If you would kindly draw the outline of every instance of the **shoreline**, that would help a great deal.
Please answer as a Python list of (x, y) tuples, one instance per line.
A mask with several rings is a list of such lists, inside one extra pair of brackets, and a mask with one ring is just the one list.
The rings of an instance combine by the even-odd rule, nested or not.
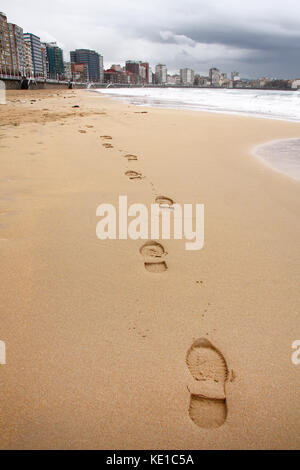
[[(3, 259), (0, 281), (2, 287), (1, 340), (6, 342), (8, 363), (1, 367), (0, 425), (1, 449), (248, 449), (298, 449), (300, 444), (299, 369), (291, 362), (292, 343), (299, 336), (300, 214), (300, 184), (269, 169), (250, 154), (251, 148), (273, 139), (298, 138), (300, 123), (219, 114), (130, 106), (100, 95), (98, 100), (83, 90), (31, 92), (23, 100), (16, 92), (8, 93), (9, 103), (0, 115), (1, 186), (0, 199), (0, 241)], [(189, 252), (184, 249), (185, 240), (159, 240), (165, 252), (166, 271), (159, 273), (146, 271), (142, 252), (143, 240), (98, 240), (96, 236), (96, 209), (101, 202), (117, 204), (118, 195), (127, 195), (129, 203), (140, 202), (149, 205), (162, 195), (180, 203), (203, 203), (205, 207), (205, 245), (201, 251)], [(226, 421), (219, 427), (207, 429), (196, 424), (189, 411), (191, 396), (187, 388), (193, 380), (188, 366), (189, 352), (198, 338), (205, 338), (223, 355), (229, 372), (225, 387), (227, 411)], [(125, 172), (133, 170), (146, 176), (140, 180), (129, 180)], [(135, 155), (137, 160), (129, 161), (125, 155)]]
[[(138, 108), (140, 107), (154, 109), (158, 110), (163, 109), (170, 111), (185, 111), (217, 115), (234, 116), (244, 118), (264, 119), (295, 123), (300, 123), (300, 121), (277, 118), (268, 116), (254, 115), (242, 113), (212, 111), (187, 108), (180, 108), (164, 106), (157, 106), (149, 104), (145, 105), (141, 104), (133, 104), (120, 97), (114, 97), (113, 95), (98, 93), (102, 96), (107, 99)], [(264, 159), (263, 155), (259, 155), (258, 150), (263, 147), (269, 145), (293, 140), (297, 141), (300, 140), (300, 133), (299, 137), (275, 139), (266, 141), (257, 145), (255, 143), (253, 148), (249, 150), (249, 154), (268, 169), (275, 172), (296, 182), (299, 183), (299, 177), (291, 175), (285, 171), (278, 168), (276, 166)], [(92, 92), (99, 93), (95, 90), (87, 90)]]
[[(292, 138), (276, 140), (269, 141), (263, 144), (257, 146), (252, 149), (251, 154), (254, 158), (258, 159), (261, 163), (269, 168), (269, 169), (287, 177), (299, 183), (300, 181), (300, 176), (293, 175), (289, 173), (287, 168), (283, 169), (279, 169), (273, 162), (273, 164), (267, 159), (267, 155), (264, 156), (264, 148), (266, 148), (273, 145), (278, 146), (286, 141), (287, 143), (293, 141), (300, 142), (300, 137), (296, 138)], [(280, 156), (279, 148), (277, 147), (278, 151), (277, 155)], [(274, 151), (277, 151), (275, 146)], [(259, 153), (261, 150), (261, 154)]]
[[(143, 101), (143, 96), (135, 95), (110, 94), (109, 92), (103, 92), (103, 88), (92, 90), (87, 90), (99, 94), (111, 99), (116, 100), (124, 104), (128, 104), (139, 107), (139, 106), (159, 109), (180, 110), (226, 115), (234, 116), (249, 117), (257, 119), (268, 119), (287, 122), (300, 122), (300, 116), (297, 118), (277, 117), (273, 115), (267, 115), (267, 114), (245, 111), (234, 111), (226, 110), (224, 111), (215, 109), (211, 110), (207, 108), (205, 109), (197, 108), (197, 105), (194, 105), (182, 102), (182, 106), (179, 106), (180, 101), (177, 101), (178, 105), (174, 104), (172, 107), (172, 101), (165, 101), (161, 100), (163, 104), (161, 106), (151, 103), (151, 98), (155, 101), (159, 101), (159, 98), (151, 97), (149, 103), (132, 103), (134, 99)], [(269, 91), (280, 92), (283, 90), (259, 90), (262, 91)], [(206, 90), (210, 90), (213, 92), (220, 90), (209, 88)], [(127, 88), (119, 88), (119, 90), (127, 90)], [(222, 91), (226, 91), (228, 89), (219, 89)], [(138, 88), (138, 90), (144, 90), (144, 88)], [(237, 91), (243, 91), (243, 88)], [(108, 88), (113, 90), (116, 88)], [(165, 90), (165, 87), (160, 89)], [(232, 91), (230, 88), (228, 91)], [(187, 90), (183, 88), (182, 90)]]

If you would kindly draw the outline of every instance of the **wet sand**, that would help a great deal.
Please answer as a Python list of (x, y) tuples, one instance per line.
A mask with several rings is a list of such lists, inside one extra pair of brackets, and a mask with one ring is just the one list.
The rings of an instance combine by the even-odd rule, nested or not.
[[(300, 337), (300, 306), (299, 285), (300, 263), (300, 183), (269, 169), (250, 154), (254, 146), (273, 140), (300, 137), (300, 124), (262, 119), (129, 106), (86, 91), (9, 92), (7, 105), (0, 107), (0, 196), (1, 304), (0, 339), (6, 342), (8, 364), (0, 366), (0, 448), (5, 449), (264, 449), (300, 448), (300, 367), (291, 363), (292, 342)], [(205, 207), (205, 245), (201, 251), (185, 251), (185, 240), (159, 240), (166, 269), (153, 272), (145, 266), (149, 252), (141, 250), (144, 240), (99, 240), (96, 236), (96, 207), (103, 202), (117, 205), (119, 195), (127, 195), (129, 204), (139, 202), (149, 205), (162, 195), (179, 203), (203, 203)], [(127, 171), (139, 172), (144, 178), (128, 178)]]

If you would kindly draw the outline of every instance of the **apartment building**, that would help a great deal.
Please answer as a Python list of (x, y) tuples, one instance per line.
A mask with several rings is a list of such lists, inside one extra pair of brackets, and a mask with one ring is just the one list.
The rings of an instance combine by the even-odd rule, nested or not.
[(47, 58), (48, 74), (48, 78), (53, 79), (59, 79), (63, 78), (64, 72), (63, 50), (59, 47), (58, 46), (56, 42), (51, 42), (53, 43), (47, 43), (46, 46)]
[(48, 67), (47, 50), (47, 44), (42, 42), (41, 45), (42, 63), (43, 72), (43, 76), (46, 78), (48, 78)]
[(218, 87), (220, 83), (220, 72), (218, 68), (217, 68), (214, 67), (209, 70), (209, 77), (211, 84), (211, 86), (216, 87)]
[(142, 67), (143, 73), (143, 83), (145, 84), (149, 84), (150, 82), (150, 67), (148, 62), (140, 62), (140, 67)]
[(133, 84), (139, 84), (140, 82), (140, 63), (137, 61), (128, 60), (125, 64), (125, 70), (130, 76), (130, 82)]
[(3, 74), (12, 74), (13, 65), (11, 48), (9, 27), (7, 22), (7, 18), (5, 14), (0, 12), (0, 72)]
[(100, 81), (102, 83), (104, 83), (104, 70), (103, 57), (100, 53), (99, 55), (99, 65)]
[(71, 62), (71, 66), (72, 80), (74, 81), (83, 82), (87, 82), (89, 79), (89, 73), (88, 64), (78, 64)]
[(168, 81), (168, 84), (173, 85), (179, 85), (181, 84), (181, 80), (180, 75), (176, 74), (172, 75), (168, 75), (167, 77)]
[(39, 37), (31, 33), (25, 33), (24, 36), (24, 42), (29, 44), (30, 46), (32, 63), (33, 73), (35, 77), (44, 77), (43, 63), (41, 47), (41, 42)]
[(79, 49), (70, 52), (70, 57), (71, 63), (78, 64), (83, 64), (87, 65), (88, 69), (88, 81), (95, 82), (99, 82), (102, 72), (100, 73), (101, 62), (103, 67), (103, 59), (104, 58), (100, 59), (100, 55), (96, 51), (85, 49)]
[(66, 80), (70, 80), (71, 81), (73, 77), (72, 76), (72, 70), (71, 63), (69, 62), (64, 62), (64, 76)]
[(157, 84), (163, 84), (167, 83), (167, 69), (166, 65), (162, 64), (158, 64), (155, 68), (155, 80)]
[(8, 23), (9, 32), (10, 38), (10, 42), (12, 58), (12, 64), (14, 75), (18, 75), (23, 76), (25, 75), (25, 50), (23, 30), (20, 26), (12, 23)]
[(180, 80), (181, 84), (186, 85), (193, 85), (194, 83), (194, 74), (195, 76), (194, 70), (193, 70), (189, 68), (183, 68), (185, 69), (180, 69)]
[(31, 47), (30, 42), (24, 42), (25, 52), (25, 76), (28, 77), (32, 77), (34, 73), (33, 70), (32, 56), (31, 51)]

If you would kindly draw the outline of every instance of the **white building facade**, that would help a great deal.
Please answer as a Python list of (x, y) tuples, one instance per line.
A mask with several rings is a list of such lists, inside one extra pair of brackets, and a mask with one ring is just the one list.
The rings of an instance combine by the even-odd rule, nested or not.
[(193, 85), (194, 83), (194, 78), (195, 74), (193, 70), (189, 68), (183, 68), (185, 69), (180, 69), (180, 80), (181, 84), (186, 85)]
[(162, 64), (157, 64), (155, 70), (155, 75), (156, 83), (159, 84), (163, 84), (167, 83), (167, 69), (166, 65)]

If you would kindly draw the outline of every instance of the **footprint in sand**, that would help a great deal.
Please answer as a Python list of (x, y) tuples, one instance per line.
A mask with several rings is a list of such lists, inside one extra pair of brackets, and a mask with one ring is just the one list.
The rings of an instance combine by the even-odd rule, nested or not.
[(134, 161), (138, 160), (138, 157), (135, 155), (130, 154), (126, 154), (124, 157), (125, 159), (126, 157), (128, 161)]
[(110, 149), (114, 148), (113, 145), (109, 144), (110, 143), (106, 143), (102, 144), (105, 148)]
[(156, 204), (159, 204), (160, 208), (163, 208), (172, 209), (174, 202), (171, 198), (163, 196), (157, 196), (155, 200)]
[(186, 361), (189, 370), (194, 380), (189, 384), (188, 389), (191, 394), (190, 398), (189, 415), (192, 421), (200, 427), (207, 428), (217, 428), (225, 423), (227, 416), (227, 406), (225, 392), (225, 384), (229, 375), (226, 361), (221, 352), (211, 344), (211, 342), (204, 337), (195, 341), (187, 352)]
[(108, 135), (104, 135), (99, 137), (102, 139), (107, 140), (112, 140), (112, 137)]
[(140, 249), (140, 253), (144, 258), (144, 264), (145, 268), (148, 272), (155, 273), (160, 273), (165, 272), (168, 268), (166, 263), (163, 259), (166, 254), (164, 247), (159, 243), (155, 241), (150, 240), (143, 245)]
[(138, 180), (142, 179), (142, 174), (138, 172), (134, 171), (126, 171), (125, 174), (130, 180)]
[(88, 132), (84, 130), (80, 130), (77, 132), (84, 134), (86, 134)]

